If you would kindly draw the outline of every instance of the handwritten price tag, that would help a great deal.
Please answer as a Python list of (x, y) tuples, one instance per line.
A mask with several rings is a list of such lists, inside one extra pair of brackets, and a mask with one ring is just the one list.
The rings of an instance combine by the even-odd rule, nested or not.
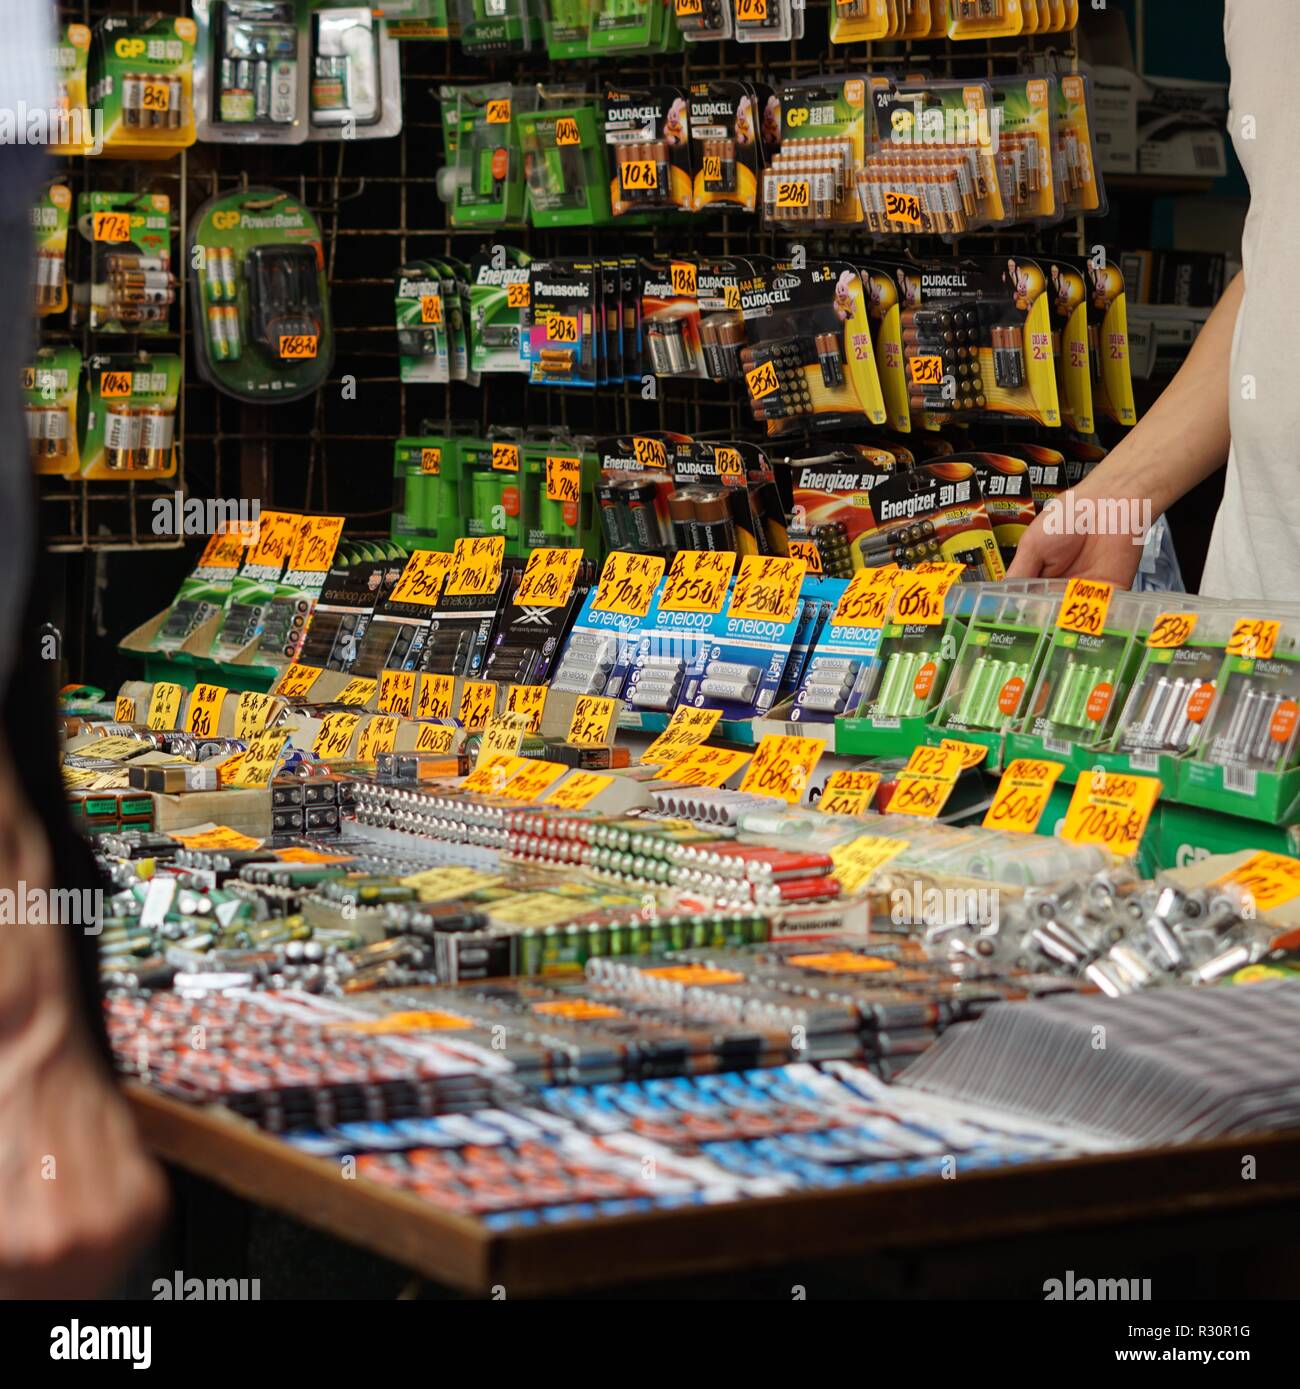
[(1245, 893), (1257, 913), (1265, 914), (1300, 895), (1300, 860), (1266, 851), (1261, 851), (1254, 854), (1238, 866), (1216, 880), (1218, 884), (1235, 887)]
[(943, 621), (946, 595), (960, 577), (963, 565), (953, 563), (940, 566), (933, 570), (905, 572), (899, 575), (892, 592), (892, 620), (905, 625), (937, 625)]
[(276, 702), (272, 695), (248, 691), (240, 694), (236, 705), (235, 718), (235, 737), (248, 740), (265, 728)]
[(284, 731), (263, 731), (252, 737), (232, 780), (232, 786), (254, 789), (266, 788), (279, 764), (281, 754), (289, 734)]
[(670, 282), (675, 295), (693, 298), (697, 296), (697, 266), (692, 262), (675, 261), (670, 263)]
[(870, 813), (882, 774), (872, 771), (837, 771), (828, 778), (816, 807), (820, 812), (828, 814), (858, 816)]
[(155, 731), (172, 730), (177, 727), (177, 718), (183, 696), (183, 691), (180, 685), (168, 682), (159, 682), (153, 686), (146, 722), (148, 728)]
[(978, 766), (985, 761), (988, 755), (988, 749), (985, 745), (950, 739), (942, 739), (939, 745), (941, 749), (955, 751), (960, 758), (962, 771)]
[(1056, 782), (1064, 768), (1061, 763), (1032, 759), (1016, 759), (1008, 765), (983, 821), (983, 828), (1030, 834), (1035, 833)]
[(443, 321), (443, 298), (439, 295), (425, 295), (420, 297), (420, 316), (422, 325), (440, 325)]
[(930, 747), (917, 747), (899, 777), (888, 807), (889, 813), (910, 815), (922, 818), (935, 818), (941, 813), (962, 771), (962, 755), (953, 750)]
[(859, 570), (852, 576), (830, 620), (831, 625), (876, 629), (884, 626), (898, 572), (896, 566), (884, 568)]
[(313, 752), (323, 760), (339, 760), (347, 756), (353, 734), (360, 720), (360, 715), (352, 712), (338, 711), (326, 715), (313, 743)]
[(890, 220), (899, 221), (918, 227), (922, 225), (922, 214), (920, 200), (916, 195), (902, 192), (885, 190), (885, 215)]
[(575, 146), (580, 144), (580, 129), (577, 121), (569, 117), (561, 117), (556, 120), (555, 131), (555, 142), (557, 147)]
[(554, 785), (569, 769), (567, 765), (526, 758), (527, 764), (507, 781), (500, 794), (504, 799), (528, 802), (535, 800)]
[(1099, 636), (1103, 631), (1114, 587), (1110, 582), (1076, 578), (1068, 581), (1056, 625), (1059, 630), (1070, 631), (1089, 636)]
[(745, 377), (748, 390), (753, 400), (759, 401), (779, 390), (779, 379), (773, 362), (767, 361), (747, 371)]
[(488, 124), (506, 124), (510, 122), (512, 115), (512, 106), (510, 98), (501, 98), (488, 101), (485, 112), (485, 119)]
[(275, 685), (273, 693), (287, 699), (304, 699), (323, 672), (321, 668), (300, 665), (295, 663), (286, 668)]
[(718, 788), (749, 760), (750, 754), (707, 746), (694, 747), (660, 770), (655, 779), (671, 780), (692, 786)]
[[(381, 673), (379, 680), (377, 707), (380, 712), (407, 717), (411, 716), (416, 673), (384, 669)], [(443, 717), (450, 717), (449, 709)]]
[(370, 718), (363, 728), (358, 739), (356, 758), (359, 762), (373, 764), (380, 753), (390, 752), (394, 749), (398, 728), (398, 717), (389, 715), (377, 715)]
[(675, 556), (660, 599), (660, 609), (669, 612), (683, 611), (717, 614), (723, 606), (735, 563), (735, 554), (725, 551), (679, 551)]
[(608, 555), (603, 568), (593, 609), (643, 618), (648, 611), (656, 588), (663, 576), (666, 562), (662, 556), (641, 555), (615, 551)]
[(529, 306), (531, 302), (531, 285), (527, 282), (516, 282), (507, 285), (507, 306), (513, 308), (520, 308)]
[(135, 700), (130, 697), (120, 695), (115, 698), (114, 720), (118, 722), (134, 722), (136, 717), (136, 707)]
[(810, 203), (810, 182), (806, 179), (778, 180), (775, 205), (778, 210), (788, 209), (797, 210), (806, 210)]
[(633, 447), (633, 454), (638, 464), (644, 469), (665, 469), (667, 465), (667, 456), (665, 444), (662, 440), (646, 436), (634, 436), (632, 441)]
[(942, 357), (937, 355), (925, 355), (908, 358), (909, 368), (912, 384), (919, 386), (939, 386), (943, 379), (943, 364)]
[(100, 395), (102, 400), (123, 399), (130, 397), (133, 392), (133, 376), (131, 372), (118, 371), (102, 372), (100, 378)]
[(353, 677), (336, 697), (336, 702), (347, 705), (359, 707), (368, 704), (375, 694), (377, 687), (377, 680), (362, 677)]
[(530, 553), (524, 572), (513, 599), (514, 604), (521, 607), (562, 607), (569, 601), (583, 556), (582, 550), (575, 548), (538, 548)]
[(793, 617), (798, 605), (800, 587), (806, 571), (799, 559), (756, 556), (746, 556), (741, 561), (728, 610), (728, 618), (786, 623)]
[(93, 238), (97, 242), (123, 243), (131, 240), (131, 219), (129, 213), (113, 211), (94, 212), (92, 219)]
[(1063, 839), (1082, 844), (1099, 844), (1119, 856), (1128, 856), (1136, 853), (1161, 788), (1161, 782), (1156, 778), (1099, 772), (1084, 777), (1075, 789), (1060, 835)]
[(216, 734), (223, 704), (228, 691), (224, 688), (208, 684), (198, 684), (192, 692), (187, 711), (185, 725), (186, 731), (201, 737), (210, 737)]
[(318, 353), (318, 336), (309, 334), (279, 335), (279, 355), (284, 360), (314, 360)]
[(581, 496), (581, 458), (574, 456), (548, 456), (545, 461), (547, 499), (554, 502), (578, 504)]
[(1235, 623), (1227, 647), (1227, 654), (1248, 659), (1267, 660), (1273, 655), (1280, 627), (1279, 621), (1273, 620), (1242, 618)]
[(1191, 637), (1196, 627), (1198, 615), (1194, 613), (1181, 613), (1167, 612), (1159, 615), (1154, 622), (1146, 643), (1147, 647), (1153, 649), (1180, 649)]
[(499, 795), (510, 778), (523, 766), (527, 759), (507, 754), (497, 753), (480, 758), (475, 768), (461, 784), (462, 790), (489, 795)]
[(909, 847), (910, 840), (870, 835), (863, 835), (845, 845), (838, 846), (830, 851), (834, 867), (834, 874), (846, 894), (852, 894), (864, 887), (873, 874)]
[(537, 732), (543, 712), (547, 695), (547, 685), (532, 685), (514, 684), (507, 687), (506, 714), (521, 717), (526, 721), (526, 728), (529, 733)]
[(496, 686), (487, 682), (466, 680), (462, 686), (460, 702), (456, 717), (465, 728), (471, 730), (484, 728), (495, 710), (496, 696)]
[(614, 777), (578, 770), (542, 799), (541, 804), (572, 811), (583, 809), (602, 792), (614, 783)]
[(447, 719), (452, 717), (452, 705), (454, 694), (455, 677), (451, 675), (426, 674), (422, 677), (416, 701), (414, 717), (421, 720), (430, 719)]
[(461, 538), (455, 542), (450, 571), (445, 587), (448, 596), (483, 596), (495, 593), (499, 585), (505, 542), (503, 534), (494, 536)]
[(184, 844), (187, 848), (201, 850), (246, 850), (258, 848), (262, 841), (226, 826), (215, 826), (209, 829), (191, 832), (177, 831), (170, 833), (170, 837)]
[(759, 743), (739, 788), (742, 792), (772, 797), (793, 805), (802, 799), (810, 778), (825, 749), (825, 740), (787, 735), (766, 735)]
[(820, 551), (815, 541), (798, 539), (793, 539), (788, 542), (788, 546), (791, 558), (800, 559), (804, 564), (808, 575), (819, 575), (823, 573)]
[(654, 160), (636, 159), (624, 160), (620, 167), (621, 182), (624, 190), (637, 191), (650, 191), (658, 188), (658, 170)]
[(684, 706), (675, 710), (668, 725), (642, 754), (643, 765), (664, 766), (680, 756), (690, 748), (705, 742), (721, 718), (721, 710), (701, 709)]
[(450, 752), (455, 738), (455, 730), (446, 726), (434, 724), (422, 724), (417, 733), (415, 743), (415, 751), (423, 753), (446, 754)]
[(596, 746), (608, 743), (610, 730), (618, 708), (618, 701), (612, 698), (600, 696), (579, 696), (575, 703), (567, 734), (567, 741), (585, 746)]

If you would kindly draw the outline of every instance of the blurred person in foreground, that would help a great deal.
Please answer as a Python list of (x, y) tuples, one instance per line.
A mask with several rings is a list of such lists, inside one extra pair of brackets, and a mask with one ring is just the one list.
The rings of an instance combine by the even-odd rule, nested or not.
[[(96, 997), (96, 937), (69, 925), (0, 924), (0, 1297), (80, 1297), (108, 1293), (162, 1217), (164, 1189), (160, 1172), (144, 1152), (108, 1068)], [(41, 556), (18, 382), (31, 346), (33, 239), (29, 212), (40, 185), (51, 173), (43, 142), (55, 93), (51, 65), (55, 17), (52, 0), (0, 0), (0, 315), (0, 891), (26, 892), (65, 888), (93, 889), (98, 878), (88, 851), (69, 828), (55, 750), (53, 664), (41, 659), (39, 637), (47, 586), (34, 577)]]
[[(1231, 75), (1229, 125), (1234, 147), (1249, 180), (1251, 199), (1242, 239), (1242, 270), (1229, 285), (1195, 341), (1186, 361), (1145, 417), (1078, 487), (1061, 498), (1054, 517), (1046, 509), (1022, 539), (1009, 571), (1010, 577), (1081, 576), (1131, 585), (1142, 554), (1141, 516), (1147, 525), (1227, 461), (1224, 495), (1211, 538), (1200, 591), (1211, 597), (1256, 599), (1300, 591), (1300, 483), (1294, 459), (1300, 437), (1300, 390), (1296, 386), (1295, 304), (1300, 293), (1300, 180), (1296, 176), (1296, 144), (1300, 119), (1293, 69), (1300, 50), (1300, 4), (1295, 0), (1226, 0), (1224, 30)], [(1129, 517), (1102, 535), (1097, 526), (1073, 526), (1071, 516)]]

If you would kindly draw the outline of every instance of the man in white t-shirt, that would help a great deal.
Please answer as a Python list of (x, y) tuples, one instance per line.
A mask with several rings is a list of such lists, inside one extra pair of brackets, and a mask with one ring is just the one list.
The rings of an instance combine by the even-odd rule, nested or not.
[(1242, 271), (1230, 284), (1203, 329), (1183, 366), (1146, 416), (1076, 490), (1059, 517), (1041, 516), (1023, 539), (1009, 573), (1014, 577), (1077, 575), (1131, 585), (1142, 550), (1128, 526), (1099, 535), (1070, 524), (1070, 517), (1153, 518), (1227, 461), (1225, 487), (1204, 570), (1201, 592), (1214, 597), (1258, 598), (1300, 592), (1300, 319), (1300, 98), (1296, 84), (1300, 47), (1300, 0), (1226, 0), (1225, 37), (1231, 72), (1229, 128), (1235, 149), (1250, 183), (1251, 202), (1243, 233)]

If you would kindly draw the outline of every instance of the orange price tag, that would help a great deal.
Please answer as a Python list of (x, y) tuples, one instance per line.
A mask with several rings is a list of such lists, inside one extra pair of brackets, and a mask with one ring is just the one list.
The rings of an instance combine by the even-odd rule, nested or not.
[(776, 210), (806, 210), (810, 204), (810, 181), (806, 179), (784, 179), (778, 181), (775, 203)]
[(665, 573), (665, 559), (661, 556), (645, 555), (616, 551), (609, 554), (603, 568), (592, 610), (610, 612), (629, 616), (644, 617), (648, 611), (656, 588)]
[(454, 692), (455, 676), (448, 674), (425, 674), (421, 680), (415, 707), (414, 717), (421, 720), (451, 718)]
[(915, 748), (904, 771), (897, 778), (896, 787), (888, 806), (889, 813), (910, 815), (922, 818), (935, 818), (940, 814), (950, 795), (962, 770), (962, 755), (955, 750), (923, 746)]
[(557, 119), (555, 127), (555, 142), (558, 147), (577, 146), (580, 142), (580, 131), (577, 121), (570, 117), (562, 117)]
[(563, 607), (570, 598), (583, 556), (583, 550), (571, 548), (538, 548), (530, 553), (523, 575), (513, 598), (513, 604), (522, 607)]
[(284, 360), (310, 360), (316, 358), (318, 351), (318, 336), (313, 334), (279, 335), (279, 355)]
[(427, 325), (440, 325), (443, 321), (443, 303), (441, 295), (425, 295), (420, 297), (420, 311), (421, 323)]
[(526, 720), (526, 732), (533, 733), (537, 731), (544, 710), (548, 687), (544, 685), (513, 684), (508, 687), (505, 714), (518, 716)]
[(1275, 620), (1243, 618), (1235, 622), (1227, 648), (1227, 654), (1248, 659), (1268, 660), (1273, 654), (1281, 624)]
[(611, 728), (618, 709), (618, 700), (609, 697), (589, 695), (583, 695), (576, 699), (567, 734), (567, 741), (584, 746), (600, 746), (608, 743)]
[(315, 683), (323, 673), (323, 669), (294, 663), (286, 668), (274, 686), (273, 693), (284, 698), (305, 698)]
[(510, 122), (512, 114), (512, 107), (510, 98), (500, 98), (487, 101), (485, 114), (486, 124), (505, 124)]
[(646, 749), (641, 758), (643, 765), (663, 766), (673, 761), (689, 749), (706, 741), (721, 718), (721, 710), (682, 706), (675, 710), (668, 725)]
[(885, 216), (890, 220), (903, 222), (915, 226), (922, 226), (922, 217), (920, 201), (916, 195), (892, 190), (885, 190)]
[(633, 455), (640, 467), (645, 468), (665, 469), (667, 465), (667, 454), (665, 445), (662, 440), (645, 436), (634, 436), (632, 441), (633, 447)]
[(747, 371), (745, 377), (748, 390), (753, 400), (758, 401), (777, 391), (780, 385), (775, 366), (770, 360)]
[(865, 628), (880, 628), (884, 626), (898, 572), (895, 566), (867, 569), (855, 572), (842, 595), (830, 620), (831, 625)]
[(483, 729), (494, 713), (497, 691), (496, 686), (487, 682), (466, 680), (462, 687), (459, 705), (456, 717), (463, 727), (470, 730)]
[(135, 722), (136, 708), (135, 700), (130, 697), (119, 695), (115, 699), (114, 719), (118, 722)]
[(904, 625), (936, 625), (943, 621), (946, 595), (960, 577), (963, 566), (955, 563), (947, 563), (926, 571), (905, 571), (899, 574), (892, 590), (892, 621)]
[(93, 212), (92, 220), (93, 239), (97, 242), (123, 243), (131, 240), (131, 219), (129, 213), (114, 211)]
[(222, 707), (228, 691), (223, 687), (207, 684), (197, 684), (191, 694), (185, 720), (185, 730), (200, 737), (211, 737), (216, 735)]
[(129, 398), (133, 392), (133, 373), (129, 371), (107, 371), (100, 374), (100, 395), (103, 400)]
[(620, 164), (620, 178), (623, 189), (633, 191), (650, 191), (658, 188), (658, 169), (655, 161), (651, 159), (627, 159)]
[(815, 541), (811, 540), (793, 539), (788, 542), (788, 547), (791, 557), (802, 560), (809, 575), (819, 575), (823, 573), (820, 551)]
[(759, 743), (739, 788), (742, 792), (772, 797), (793, 805), (802, 799), (812, 773), (826, 747), (823, 739), (784, 735), (765, 735)]
[(670, 281), (674, 294), (692, 298), (697, 296), (697, 266), (692, 262), (675, 261), (670, 263)]
[(484, 596), (495, 593), (499, 585), (505, 544), (504, 535), (462, 538), (455, 542), (449, 576), (446, 581), (446, 593), (450, 596)]
[(956, 752), (961, 759), (961, 769), (965, 770), (978, 766), (985, 761), (988, 755), (988, 749), (985, 745), (950, 739), (942, 739), (939, 745), (942, 750), (950, 750)]
[(728, 551), (679, 551), (675, 556), (660, 599), (660, 610), (668, 612), (684, 611), (716, 614), (722, 610), (735, 564), (735, 555)]
[(1236, 867), (1215, 880), (1217, 884), (1236, 887), (1246, 894), (1255, 911), (1263, 915), (1300, 895), (1300, 860), (1266, 851), (1261, 851), (1252, 855)]
[(1036, 831), (1054, 786), (1064, 768), (1060, 763), (1035, 759), (1017, 759), (1010, 763), (1003, 774), (996, 792), (982, 823), (984, 828), (1030, 834)]
[(734, 619), (788, 623), (793, 617), (798, 605), (800, 589), (806, 570), (800, 559), (764, 556), (747, 556), (741, 559), (728, 610), (728, 617)]
[(870, 813), (882, 774), (873, 771), (837, 771), (829, 777), (815, 806), (821, 813), (858, 816)]
[(411, 715), (416, 676), (414, 672), (397, 671), (384, 669), (379, 678), (377, 706), (379, 712), (407, 717)]
[(547, 316), (546, 325), (547, 338), (551, 343), (576, 344), (579, 339), (579, 319), (575, 316), (551, 313)]
[(584, 808), (596, 797), (614, 782), (614, 777), (578, 770), (542, 799), (542, 804), (565, 810), (579, 810)]
[(690, 749), (658, 772), (655, 779), (667, 779), (694, 786), (718, 788), (751, 759), (749, 754), (708, 746), (701, 746)]
[(1114, 587), (1112, 583), (1096, 580), (1075, 578), (1068, 581), (1056, 624), (1058, 630), (1070, 631), (1089, 636), (1100, 636), (1103, 631)]
[(1161, 782), (1155, 778), (1098, 771), (1084, 776), (1075, 789), (1059, 837), (1076, 843), (1101, 845), (1120, 857), (1136, 853), (1161, 789)]
[(548, 762), (537, 759), (525, 759), (526, 765), (514, 774), (501, 790), (501, 798), (525, 802), (534, 801), (551, 787), (571, 769), (565, 764)]
[(1153, 624), (1146, 643), (1147, 647), (1153, 649), (1174, 649), (1182, 647), (1189, 640), (1195, 629), (1198, 617), (1197, 613), (1184, 613), (1166, 612), (1159, 615)]
[(363, 677), (353, 677), (335, 698), (335, 702), (358, 707), (368, 704), (375, 694), (378, 682), (376, 680)]
[(337, 711), (326, 715), (312, 745), (312, 752), (323, 760), (339, 760), (346, 757), (351, 746), (351, 741), (361, 716), (353, 712)]
[(517, 444), (497, 441), (491, 444), (491, 469), (498, 471), (519, 472), (519, 448)]
[(526, 281), (509, 283), (506, 287), (507, 295), (507, 306), (513, 308), (527, 307), (531, 302), (530, 282)]
[(581, 458), (574, 456), (548, 456), (545, 461), (546, 475), (546, 495), (548, 500), (556, 502), (578, 504), (581, 498)]

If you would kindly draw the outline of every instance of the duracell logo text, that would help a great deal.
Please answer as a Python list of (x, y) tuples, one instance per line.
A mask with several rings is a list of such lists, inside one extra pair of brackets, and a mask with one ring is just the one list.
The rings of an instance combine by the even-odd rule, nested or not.
[(658, 119), (661, 114), (661, 108), (656, 105), (646, 105), (633, 107), (612, 107), (608, 109), (606, 116), (607, 124), (632, 120), (648, 121)]

